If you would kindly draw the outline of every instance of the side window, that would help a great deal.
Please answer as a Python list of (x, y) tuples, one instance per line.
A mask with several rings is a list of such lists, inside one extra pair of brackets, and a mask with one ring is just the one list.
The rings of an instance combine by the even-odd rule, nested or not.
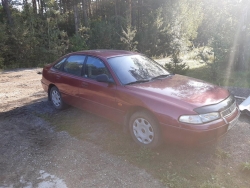
[(111, 80), (112, 78), (112, 77), (108, 70), (105, 66), (103, 62), (97, 58), (92, 57), (88, 57), (85, 68), (85, 73), (84, 77), (90, 78), (91, 79), (95, 79), (97, 75), (106, 74)]
[(67, 58), (63, 58), (63, 59), (54, 65), (54, 68), (59, 70), (66, 59)]
[(65, 63), (63, 69), (63, 71), (73, 75), (80, 76), (81, 76), (81, 73), (83, 65), (85, 58), (85, 56), (79, 55), (73, 55), (69, 57)]

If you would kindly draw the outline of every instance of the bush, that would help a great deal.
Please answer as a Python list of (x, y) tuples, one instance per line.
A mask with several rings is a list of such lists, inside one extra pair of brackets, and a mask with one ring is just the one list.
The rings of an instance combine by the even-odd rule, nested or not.
[(69, 47), (68, 51), (71, 52), (79, 51), (88, 49), (86, 42), (86, 41), (82, 36), (78, 35), (74, 34), (76, 35), (73, 35), (73, 36), (69, 38)]
[(169, 64), (165, 64), (166, 69), (170, 71), (171, 73), (176, 74), (180, 74), (185, 75), (189, 69), (189, 67), (185, 64), (187, 63), (182, 63), (182, 61), (179, 57), (179, 51), (177, 51), (177, 52), (173, 54), (172, 60)]

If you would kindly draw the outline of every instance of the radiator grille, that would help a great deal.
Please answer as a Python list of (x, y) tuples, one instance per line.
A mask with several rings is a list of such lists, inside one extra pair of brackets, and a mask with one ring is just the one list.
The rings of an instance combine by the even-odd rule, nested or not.
[(221, 112), (221, 116), (224, 117), (231, 115), (236, 109), (236, 102), (234, 102), (230, 107), (225, 110)]

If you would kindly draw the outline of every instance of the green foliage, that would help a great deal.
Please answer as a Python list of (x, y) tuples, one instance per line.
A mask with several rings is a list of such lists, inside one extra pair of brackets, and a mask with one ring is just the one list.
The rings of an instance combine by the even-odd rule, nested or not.
[(171, 49), (172, 43), (174, 39), (173, 35), (170, 32), (167, 24), (169, 24), (164, 21), (163, 15), (164, 16), (162, 8), (159, 8), (154, 12), (151, 11), (148, 15), (147, 19), (143, 20), (143, 23), (140, 29), (137, 33), (136, 39), (138, 42), (138, 50), (143, 53), (147, 54), (149, 56), (161, 56), (165, 57), (169, 53), (171, 53)]
[(196, 59), (197, 57), (200, 61), (200, 63), (205, 63), (208, 68), (209, 80), (213, 80), (215, 83), (219, 84), (220, 82), (220, 64), (218, 59), (219, 53), (217, 57), (216, 58), (215, 52), (211, 51), (214, 49), (212, 48), (208, 48), (204, 47), (199, 49), (198, 48), (198, 53)]
[(120, 39), (123, 43), (125, 46), (125, 48), (126, 50), (135, 51), (137, 50), (137, 46), (138, 42), (136, 40), (135, 42), (136, 29), (132, 29), (131, 26), (128, 26), (126, 30), (122, 30), (123, 37), (122, 35), (120, 38)]
[(24, 11), (20, 12), (15, 10), (12, 15), (14, 20), (14, 27), (7, 26), (5, 27), (7, 38), (5, 35), (5, 46), (4, 50), (1, 55), (4, 60), (3, 66), (10, 68), (27, 67), (31, 67), (42, 66), (47, 63), (50, 63), (65, 53), (68, 46), (68, 38), (66, 33), (58, 28), (59, 15), (53, 13), (48, 10), (46, 17), (42, 17), (34, 13), (31, 7), (26, 6)]
[(86, 39), (83, 37), (79, 35), (76, 34), (74, 35), (73, 36), (69, 38), (69, 47), (68, 51), (71, 52), (80, 51), (88, 49), (86, 42)]
[[(210, 56), (207, 51), (202, 51), (196, 56), (208, 67), (211, 79), (216, 80), (215, 82), (219, 84), (222, 78), (218, 72), (220, 67), (227, 67), (227, 73), (232, 72), (233, 67), (242, 71), (249, 68), (250, 56), (248, 52), (250, 48), (250, 27), (249, 10), (250, 4), (245, 0), (240, 1), (236, 0), (229, 1), (225, 0), (218, 1), (214, 0), (207, 1), (201, 0), (183, 0), (169, 1), (157, 0), (131, 1), (131, 5), (128, 4), (129, 1), (113, 0), (85, 1), (90, 3), (83, 4), (84, 1), (74, 1), (74, 3), (67, 1), (42, 0), (37, 4), (24, 4), (23, 9), (18, 10), (9, 5), (10, 9), (12, 24), (8, 23), (9, 16), (0, 5), (0, 67), (25, 67), (38, 66), (51, 62), (63, 54), (73, 51), (88, 49), (119, 49), (136, 50), (149, 56), (154, 57), (172, 57), (173, 60), (171, 64), (167, 65), (170, 70), (183, 74), (187, 71), (187, 66), (180, 59), (180, 55), (184, 55), (191, 49), (205, 46), (209, 48), (212, 54)], [(180, 52), (177, 56), (176, 53), (177, 48)], [(206, 55), (209, 59), (204, 58)]]
[(172, 61), (170, 63), (166, 63), (165, 65), (166, 69), (170, 71), (172, 73), (176, 74), (180, 74), (185, 75), (189, 69), (189, 67), (185, 64), (187, 63), (182, 63), (182, 61), (179, 57), (180, 50), (179, 52), (179, 50), (175, 50), (175, 53), (173, 54)]
[(90, 27), (90, 36), (88, 44), (91, 49), (112, 49), (119, 48), (119, 44), (117, 44), (118, 39), (118, 35), (116, 33), (115, 24), (111, 22), (99, 20), (95, 20), (91, 22)]
[[(214, 55), (214, 62), (206, 65), (210, 67), (211, 73), (211, 77), (212, 75), (218, 84), (219, 82), (218, 74), (216, 71), (220, 65), (227, 67), (228, 73), (232, 72), (232, 69), (239, 64), (239, 55), (246, 52), (240, 51), (242, 45), (241, 40), (243, 24), (245, 24), (245, 27), (249, 27), (249, 23), (247, 23), (243, 20), (248, 18), (243, 18), (246, 13), (244, 8), (241, 6), (248, 6), (245, 2), (236, 1), (236, 0), (231, 1), (223, 0), (219, 2), (215, 0), (210, 1), (203, 1), (203, 10), (204, 8), (203, 20), (198, 30), (198, 35), (196, 40), (194, 40), (195, 44), (207, 46), (211, 48)], [(248, 41), (249, 37), (242, 40)], [(250, 59), (245, 59), (246, 62)]]

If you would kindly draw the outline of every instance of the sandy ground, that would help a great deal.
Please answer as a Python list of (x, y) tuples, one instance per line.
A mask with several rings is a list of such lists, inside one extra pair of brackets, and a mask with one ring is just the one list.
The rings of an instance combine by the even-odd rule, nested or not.
[(0, 100), (1, 102), (0, 107), (0, 112), (5, 112), (10, 110), (16, 108), (23, 106), (37, 100), (38, 101), (46, 100), (46, 94), (42, 89), (40, 82), (41, 78), (41, 74), (37, 74), (39, 71), (40, 73), (42, 69), (17, 69), (19, 70), (7, 71), (0, 73)]
[(97, 146), (91, 143), (73, 138), (65, 132), (58, 132), (54, 130), (52, 126), (37, 115), (43, 113), (56, 113), (47, 99), (47, 95), (42, 89), (40, 82), (41, 74), (36, 74), (42, 69), (18, 69), (20, 70), (7, 71), (0, 73), (0, 171), (0, 188), (18, 187), (29, 188), (36, 187), (40, 188), (93, 187), (164, 187), (159, 181), (155, 179), (144, 170), (140, 169), (117, 157), (109, 154)]

